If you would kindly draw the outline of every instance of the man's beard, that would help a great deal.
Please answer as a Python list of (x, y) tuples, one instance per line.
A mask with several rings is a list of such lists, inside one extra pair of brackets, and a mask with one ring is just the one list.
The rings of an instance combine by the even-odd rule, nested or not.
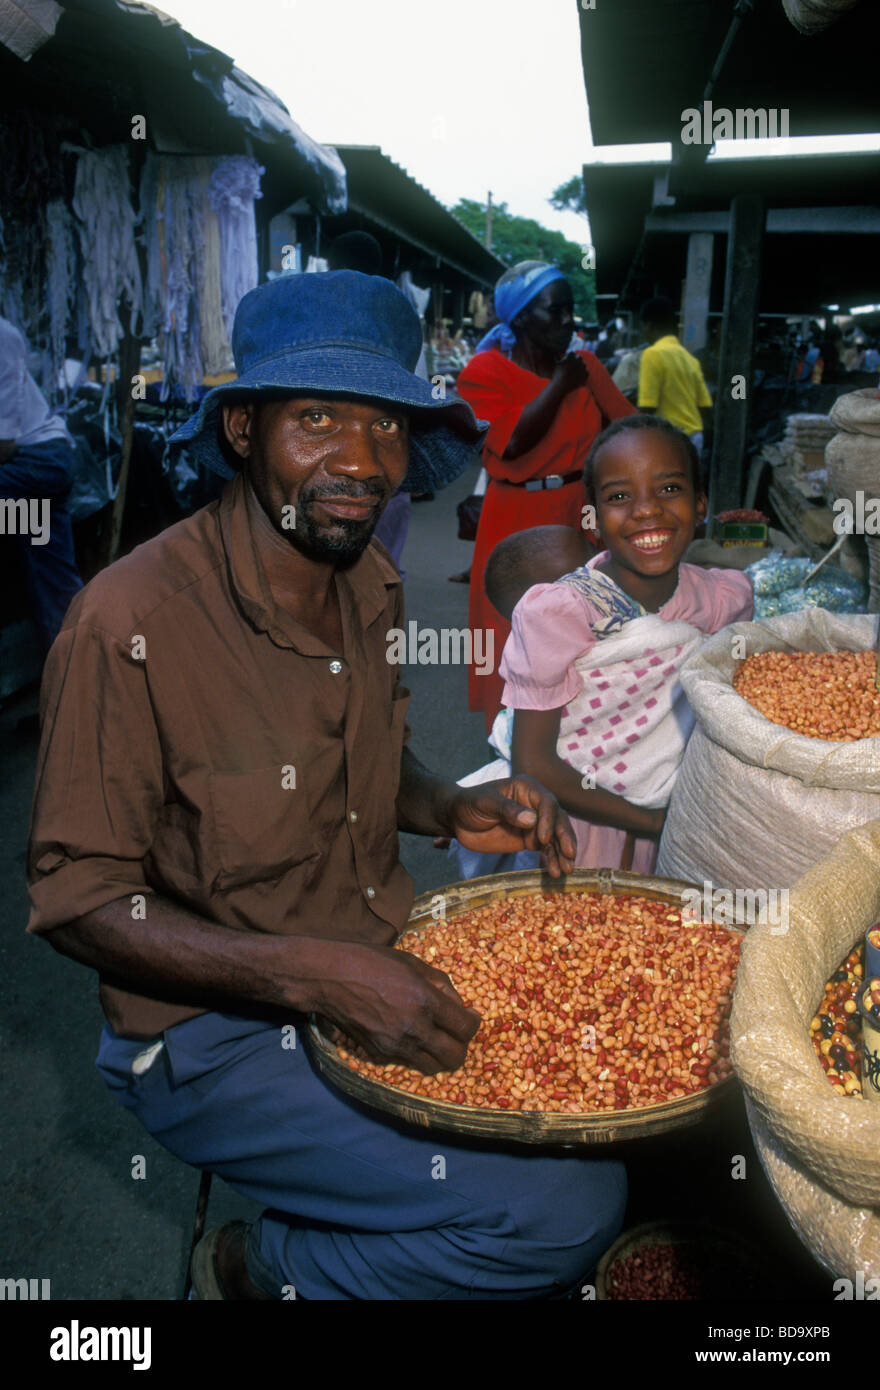
[[(385, 486), (375, 483), (358, 488), (345, 484), (329, 490), (326, 484), (320, 489), (306, 489), (300, 495), (296, 509), (296, 526), (291, 530), (285, 530), (284, 534), (295, 548), (312, 559), (333, 561), (337, 567), (346, 567), (355, 563), (367, 548), (389, 495)], [(332, 527), (320, 526), (312, 516), (310, 504), (314, 501), (342, 499), (361, 500), (372, 497), (382, 502), (371, 519), (362, 520), (335, 518)]]

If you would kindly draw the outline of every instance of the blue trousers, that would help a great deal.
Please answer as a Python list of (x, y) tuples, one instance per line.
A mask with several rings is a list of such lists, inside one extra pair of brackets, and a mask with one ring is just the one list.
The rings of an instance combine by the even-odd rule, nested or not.
[(49, 539), (46, 544), (32, 545), (28, 536), (17, 535), (15, 539), (23, 559), (27, 587), (33, 616), (38, 626), (45, 649), (49, 648), (57, 635), (70, 602), (82, 586), (75, 559), (71, 522), (63, 502), (71, 488), (74, 455), (70, 445), (62, 438), (39, 444), (17, 448), (10, 461), (0, 464), (0, 499), (49, 500)]
[(111, 1090), (165, 1148), (187, 1163), (220, 1175), (231, 1187), (268, 1208), (251, 1229), (246, 1255), (249, 1274), (261, 1289), (278, 1299), (292, 1285), (298, 1298), (328, 1300), (528, 1299), (560, 1296), (586, 1279), (621, 1228), (626, 1200), (626, 1173), (619, 1162), (477, 1147), (382, 1117), (329, 1085), (313, 1068), (300, 1033), (292, 1049), (279, 1026), (212, 1012), (165, 1031), (165, 1046), (145, 1074), (134, 1076), (131, 1062), (148, 1044), (103, 1031), (97, 1066)]

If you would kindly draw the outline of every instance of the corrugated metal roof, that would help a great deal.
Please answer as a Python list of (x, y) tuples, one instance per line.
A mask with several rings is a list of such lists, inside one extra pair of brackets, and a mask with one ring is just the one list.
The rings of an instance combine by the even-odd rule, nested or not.
[[(752, 191), (763, 195), (768, 209), (768, 233), (764, 239), (763, 307), (768, 311), (807, 305), (815, 309), (824, 302), (875, 302), (877, 233), (857, 232), (858, 225), (875, 226), (877, 199), (873, 192), (880, 186), (880, 153), (863, 153), (712, 160), (690, 172), (687, 196), (678, 195), (674, 204), (654, 208), (655, 180), (670, 166), (660, 163), (585, 164), (583, 171), (586, 200), (596, 257), (597, 288), (602, 292), (621, 292), (635, 262), (641, 269), (630, 281), (635, 302), (653, 292), (644, 288), (643, 281), (655, 281), (674, 298), (685, 271), (688, 217), (702, 213), (722, 214), (708, 218), (706, 229), (722, 232), (732, 196)], [(719, 309), (725, 242), (716, 254), (716, 305)], [(840, 225), (833, 235), (815, 231), (822, 225)], [(873, 218), (860, 216), (860, 210), (873, 203)], [(796, 220), (790, 210), (808, 210)], [(792, 227), (799, 220), (801, 231), (775, 229)]]
[[(736, 0), (596, 0), (593, 9), (578, 4), (582, 59), (593, 137), (597, 145), (666, 141), (680, 137), (683, 109), (698, 106), (736, 10)], [(724, 108), (788, 108), (792, 135), (870, 133), (880, 128), (876, 57), (880, 49), (880, 7), (875, 0), (864, 0), (818, 36), (804, 37), (788, 21), (780, 0), (755, 0), (732, 46), (711, 99)]]
[(4, 104), (33, 104), (59, 108), (89, 124), (100, 120), (109, 142), (121, 135), (112, 122), (123, 123), (136, 112), (146, 115), (150, 138), (159, 150), (190, 150), (216, 154), (237, 152), (245, 136), (254, 142), (257, 157), (286, 167), (319, 212), (336, 213), (346, 210), (345, 168), (334, 150), (315, 141), (294, 120), (278, 97), (237, 67), (229, 56), (199, 40), (159, 9), (130, 0), (64, 0), (54, 28), (34, 47), (26, 68), (11, 45), (18, 6), (0, 1), (0, 85)]
[(462, 274), (487, 286), (493, 285), (507, 267), (427, 189), (377, 146), (359, 145), (336, 145), (347, 172), (349, 208), (362, 213), (404, 240), (420, 248), (426, 255), (439, 258)]

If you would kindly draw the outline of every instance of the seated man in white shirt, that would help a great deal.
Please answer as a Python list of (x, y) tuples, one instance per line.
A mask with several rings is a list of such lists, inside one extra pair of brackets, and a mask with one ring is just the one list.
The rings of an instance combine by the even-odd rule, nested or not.
[(72, 484), (73, 442), (61, 418), (52, 412), (27, 368), (27, 348), (21, 333), (7, 320), (0, 316), (0, 523), (0, 535), (12, 536), (21, 551), (32, 610), (46, 652), (54, 640), (70, 602), (82, 585), (75, 559), (70, 518), (63, 503)]

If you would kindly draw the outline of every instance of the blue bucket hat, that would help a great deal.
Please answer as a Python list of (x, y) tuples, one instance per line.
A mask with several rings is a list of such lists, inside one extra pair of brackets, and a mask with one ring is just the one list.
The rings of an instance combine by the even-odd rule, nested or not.
[(197, 413), (172, 435), (171, 444), (184, 445), (195, 460), (230, 479), (237, 471), (219, 445), (220, 408), (237, 400), (258, 399), (261, 393), (287, 391), (369, 398), (406, 407), (410, 416), (410, 459), (403, 489), (412, 492), (432, 491), (451, 483), (475, 457), (488, 426), (477, 421), (469, 405), (459, 399), (435, 399), (432, 384), (413, 374), (423, 345), (420, 320), (402, 292), (386, 278), (345, 271), (288, 275), (260, 285), (242, 298), (235, 313), (232, 344), (238, 379), (212, 389), (204, 396)]

